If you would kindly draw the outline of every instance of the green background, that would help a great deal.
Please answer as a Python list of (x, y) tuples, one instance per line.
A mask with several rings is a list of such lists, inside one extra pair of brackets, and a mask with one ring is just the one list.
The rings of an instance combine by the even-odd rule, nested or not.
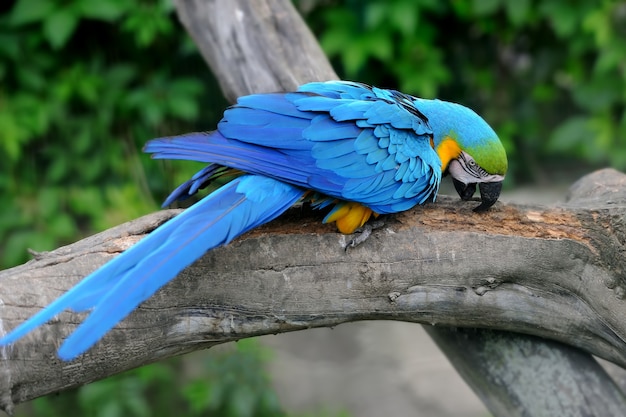
[[(198, 169), (195, 163), (152, 161), (140, 151), (148, 138), (213, 128), (227, 104), (192, 42), (177, 20), (171, 3), (166, 0), (19, 0), (0, 4), (0, 267), (7, 268), (28, 260), (27, 248), (49, 250), (155, 210), (168, 192)], [(507, 148), (511, 169), (506, 185), (510, 188), (526, 183), (548, 184), (570, 172), (583, 172), (599, 167), (626, 168), (626, 2), (594, 0), (450, 0), (391, 0), (359, 1), (304, 0), (296, 2), (341, 77), (399, 90), (414, 95), (456, 101), (472, 107), (495, 128)], [(40, 400), (23, 409), (43, 416), (66, 415), (68, 406), (94, 416), (155, 415), (146, 398), (167, 398), (172, 407), (186, 407), (187, 415), (251, 416), (280, 415), (280, 408), (263, 372), (264, 355), (244, 344), (223, 356), (207, 354), (207, 378), (187, 379), (179, 393), (158, 391), (178, 382), (180, 360), (154, 365), (57, 397)], [(231, 375), (251, 383), (228, 383), (222, 375)], [(218, 368), (225, 362), (232, 368)]]

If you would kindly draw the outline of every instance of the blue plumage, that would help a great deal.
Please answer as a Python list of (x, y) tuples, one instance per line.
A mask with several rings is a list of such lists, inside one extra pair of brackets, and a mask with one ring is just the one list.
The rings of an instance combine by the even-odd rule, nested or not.
[[(87, 318), (67, 339), (59, 350), (59, 357), (69, 360), (84, 352), (141, 303), (208, 250), (227, 243), (244, 232), (275, 218), (306, 195), (318, 209), (337, 204), (326, 219), (340, 215), (346, 207), (346, 201), (360, 203), (366, 209), (354, 211), (365, 221), (371, 213), (395, 213), (435, 198), (442, 175), (442, 162), (434, 147), (446, 134), (445, 120), (429, 120), (418, 107), (419, 99), (394, 91), (375, 88), (353, 82), (334, 81), (302, 85), (297, 92), (253, 95), (239, 98), (238, 104), (227, 109), (215, 132), (190, 134), (151, 140), (144, 149), (158, 159), (183, 159), (211, 163), (171, 193), (165, 204), (188, 197), (220, 176), (242, 175), (223, 186), (153, 232), (134, 246), (90, 275), (65, 294), (0, 340), (0, 345), (12, 343), (65, 309), (90, 312)], [(344, 230), (354, 230), (353, 226), (344, 226)], [(438, 135), (430, 126), (435, 123)]]

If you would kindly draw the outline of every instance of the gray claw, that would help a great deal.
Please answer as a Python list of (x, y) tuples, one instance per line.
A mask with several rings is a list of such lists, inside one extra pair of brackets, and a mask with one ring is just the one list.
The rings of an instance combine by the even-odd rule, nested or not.
[(377, 220), (372, 222), (367, 223), (363, 226), (354, 232), (359, 234), (352, 238), (347, 244), (344, 249), (346, 251), (350, 248), (354, 248), (358, 246), (367, 240), (371, 235), (374, 230), (378, 229), (383, 227), (385, 223), (383, 220)]

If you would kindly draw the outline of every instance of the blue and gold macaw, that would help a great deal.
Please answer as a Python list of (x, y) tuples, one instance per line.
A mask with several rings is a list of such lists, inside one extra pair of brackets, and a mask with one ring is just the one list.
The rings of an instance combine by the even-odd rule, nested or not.
[(462, 199), (469, 200), (479, 186), (482, 202), (474, 211), (485, 211), (498, 200), (507, 167), (505, 150), (493, 129), (473, 111), (461, 105), (437, 100), (425, 100), (398, 92), (345, 81), (306, 83), (295, 92), (244, 96), (225, 112), (215, 131), (151, 140), (144, 149), (156, 158), (183, 159), (210, 163), (171, 194), (164, 205), (189, 196), (219, 177), (234, 176), (232, 180), (160, 227), (138, 243), (88, 276), (65, 294), (1, 339), (0, 346), (12, 343), (64, 310), (89, 311), (87, 318), (64, 342), (58, 352), (60, 358), (70, 360), (86, 351), (135, 308), (207, 251), (227, 243), (243, 233), (275, 218), (299, 201), (308, 200), (318, 207), (333, 206), (324, 222), (335, 222), (340, 232), (351, 234), (373, 215), (399, 212), (435, 199), (443, 174), (450, 174)]

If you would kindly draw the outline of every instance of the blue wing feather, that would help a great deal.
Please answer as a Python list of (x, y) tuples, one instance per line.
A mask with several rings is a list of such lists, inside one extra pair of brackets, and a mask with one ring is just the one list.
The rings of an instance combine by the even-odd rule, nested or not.
[[(411, 183), (423, 175), (434, 178), (434, 182), (418, 182), (426, 194), (436, 194), (441, 175), (441, 162), (431, 146), (431, 133), (427, 120), (409, 106), (407, 97), (391, 90), (373, 89), (357, 83), (331, 82), (307, 84), (294, 93), (249, 96), (240, 99), (237, 105), (226, 111), (217, 131), (200, 137), (185, 135), (181, 137), (151, 141), (146, 148), (146, 152), (153, 152), (157, 158), (183, 158), (217, 163), (260, 175), (264, 175), (302, 187), (313, 189), (339, 199), (352, 199), (369, 204), (373, 210), (383, 213), (392, 211), (402, 194), (390, 189), (380, 193), (368, 184), (361, 188), (371, 190), (371, 195), (354, 196), (345, 186), (347, 180), (356, 179), (367, 181), (386, 171), (394, 171), (390, 187), (399, 187), (408, 179)], [(175, 152), (168, 151), (167, 141), (174, 144)], [(420, 204), (421, 198), (413, 198), (413, 204)], [(425, 164), (415, 164), (415, 159), (419, 159)]]
[(366, 154), (377, 151), (379, 147), (378, 143), (379, 139), (374, 133), (373, 129), (363, 129), (359, 134), (355, 140), (353, 144), (356, 152), (360, 154)]
[(361, 129), (352, 123), (338, 123), (326, 114), (319, 115), (312, 119), (309, 126), (302, 130), (301, 135), (304, 139), (314, 142), (328, 141), (332, 141), (349, 138), (353, 140), (360, 134)]
[(374, 97), (374, 95), (371, 88), (367, 85), (355, 82), (336, 80), (338, 81), (317, 82), (313, 82), (305, 84), (299, 87), (297, 91), (311, 93), (337, 99), (366, 100)]
[(217, 164), (210, 164), (196, 173), (191, 179), (178, 186), (175, 190), (171, 192), (167, 199), (163, 202), (162, 207), (168, 207), (176, 201), (184, 200), (194, 194), (207, 183), (208, 183), (215, 174), (217, 170), (221, 168), (221, 166)]

